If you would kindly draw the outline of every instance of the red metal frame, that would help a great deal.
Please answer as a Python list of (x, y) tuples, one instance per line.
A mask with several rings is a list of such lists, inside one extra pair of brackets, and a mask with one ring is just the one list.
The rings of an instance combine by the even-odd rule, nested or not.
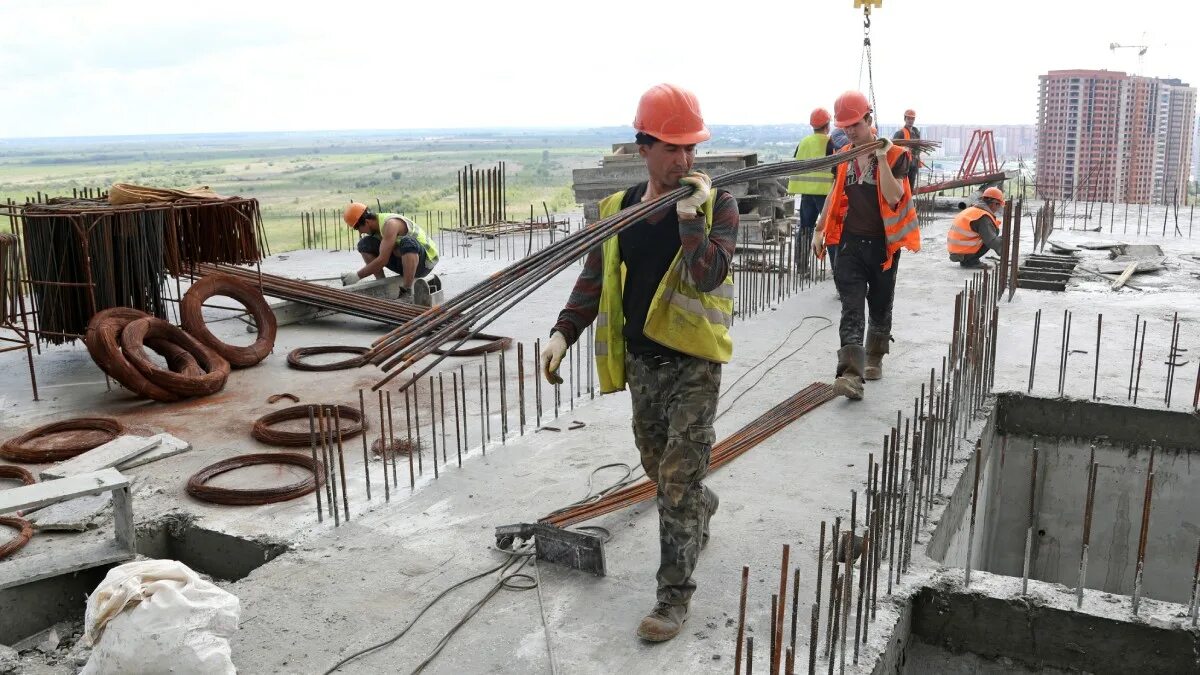
[(955, 178), (957, 180), (995, 173), (999, 172), (994, 145), (993, 130), (975, 129), (968, 144), (967, 150)]

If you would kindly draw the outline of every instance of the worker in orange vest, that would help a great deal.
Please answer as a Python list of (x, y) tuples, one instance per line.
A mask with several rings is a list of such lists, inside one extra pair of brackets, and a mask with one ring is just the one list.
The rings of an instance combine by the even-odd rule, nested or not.
[[(907, 109), (904, 113), (904, 126), (893, 135), (893, 139), (914, 140), (918, 140), (922, 137), (920, 131), (914, 126), (916, 114), (914, 109)], [(910, 162), (909, 177), (910, 188), (915, 192), (917, 185), (917, 180), (919, 169), (921, 165), (919, 155), (916, 151), (912, 151), (912, 161)]]
[(1001, 243), (999, 214), (1006, 204), (1004, 193), (998, 187), (990, 187), (983, 191), (979, 204), (969, 206), (956, 216), (947, 236), (947, 248), (951, 261), (959, 262), (962, 267), (981, 267), (980, 259), (990, 250), (998, 251)]
[[(840, 165), (831, 192), (821, 216), (813, 245), (815, 254), (823, 258), (827, 244), (839, 244), (833, 275), (842, 306), (839, 329), (840, 341), (834, 391), (853, 400), (863, 398), (863, 379), (876, 380), (882, 378), (882, 357), (890, 351), (893, 305), (896, 275), (901, 248), (920, 251), (920, 235), (908, 177), (911, 159), (908, 151), (885, 140), (885, 144), (871, 155)], [(872, 111), (868, 100), (861, 92), (847, 91), (836, 100), (834, 108), (835, 125), (846, 130), (853, 148), (876, 141), (872, 132)], [(864, 303), (870, 320), (869, 327), (865, 326)]]

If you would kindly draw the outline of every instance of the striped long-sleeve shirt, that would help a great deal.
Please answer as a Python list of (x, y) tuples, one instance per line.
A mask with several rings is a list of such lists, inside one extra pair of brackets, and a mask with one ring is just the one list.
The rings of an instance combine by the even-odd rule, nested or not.
[[(703, 216), (679, 221), (673, 208), (656, 214), (635, 224), (619, 235), (622, 254), (627, 270), (622, 297), (626, 319), (625, 336), (632, 353), (638, 353), (639, 341), (645, 347), (648, 343), (641, 333), (649, 303), (676, 252), (681, 250), (684, 263), (696, 288), (705, 292), (715, 290), (729, 274), (736, 242), (739, 217), (736, 199), (729, 193), (720, 189), (715, 200), (712, 227), (706, 234)], [(553, 330), (560, 332), (570, 345), (577, 341), (583, 330), (594, 321), (598, 313), (603, 275), (602, 247), (598, 246), (590, 251), (565, 307), (560, 314)], [(622, 209), (640, 201), (646, 190), (644, 183), (627, 190), (622, 203)], [(654, 347), (653, 352), (666, 348)]]

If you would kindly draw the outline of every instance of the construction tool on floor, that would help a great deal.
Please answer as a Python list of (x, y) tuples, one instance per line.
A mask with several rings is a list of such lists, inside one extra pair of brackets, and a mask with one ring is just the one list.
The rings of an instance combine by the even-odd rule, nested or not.
[(427, 277), (419, 278), (414, 281), (413, 290), (411, 297), (413, 304), (424, 307), (432, 307), (436, 305), (440, 305), (443, 301), (443, 287), (440, 278), (436, 274), (432, 274)]

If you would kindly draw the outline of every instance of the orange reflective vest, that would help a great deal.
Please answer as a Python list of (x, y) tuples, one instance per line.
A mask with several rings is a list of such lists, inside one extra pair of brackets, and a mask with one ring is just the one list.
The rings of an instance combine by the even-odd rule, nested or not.
[(998, 232), (1001, 226), (995, 215), (985, 209), (976, 206), (972, 206), (965, 209), (956, 216), (947, 236), (947, 249), (950, 254), (956, 254), (971, 255), (979, 252), (984, 244), (982, 237), (972, 229), (971, 223), (985, 216), (990, 217)]
[(902, 134), (904, 140), (912, 140), (911, 131), (906, 127), (901, 127), (900, 131)]
[[(918, 253), (921, 244), (916, 211), (912, 201), (911, 187), (906, 176), (899, 179), (903, 187), (903, 196), (894, 209), (884, 198), (882, 190), (878, 188), (879, 170), (877, 165), (874, 170), (877, 187), (877, 194), (887, 242), (887, 255), (883, 265), (884, 270), (890, 269), (894, 253), (902, 248)], [(825, 243), (831, 245), (840, 243), (842, 229), (848, 210), (848, 199), (845, 193), (846, 176), (849, 162), (839, 165), (833, 189), (828, 199), (827, 213), (823, 231)], [(889, 168), (897, 162), (901, 155), (909, 153), (906, 149), (893, 145), (885, 157)], [(851, 146), (845, 146), (841, 151), (846, 152)]]

